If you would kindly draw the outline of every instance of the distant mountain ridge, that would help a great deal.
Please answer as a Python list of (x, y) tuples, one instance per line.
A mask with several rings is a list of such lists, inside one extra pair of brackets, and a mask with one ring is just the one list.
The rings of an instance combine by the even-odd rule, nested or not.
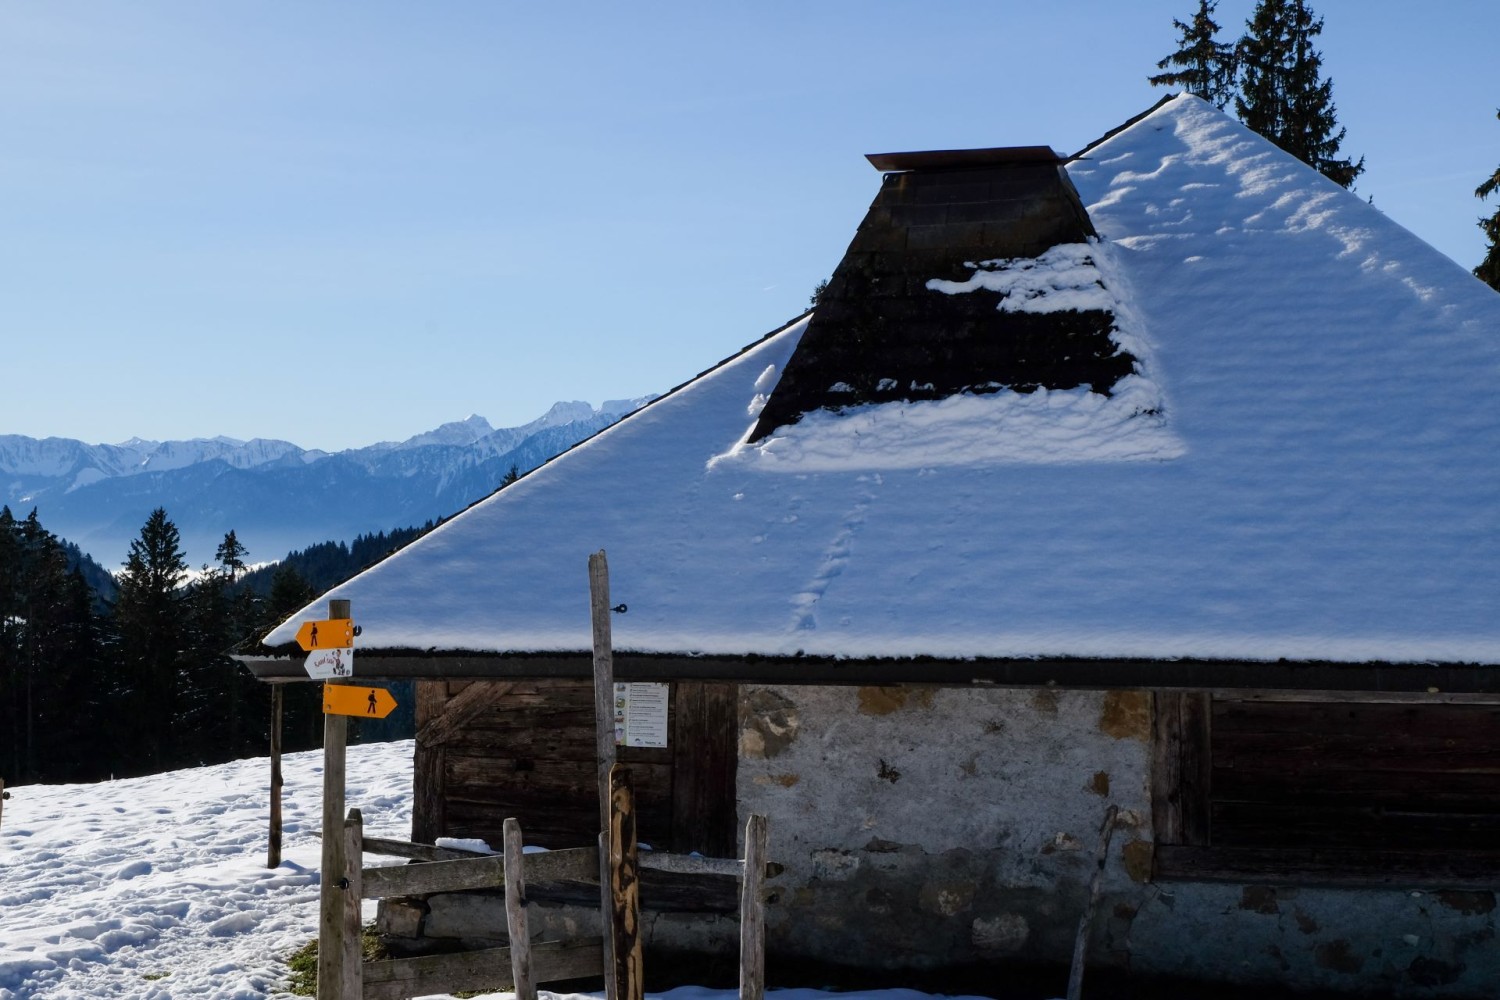
[(90, 444), (70, 439), (0, 435), (0, 501), (22, 517), (35, 507), (48, 529), (73, 541), (105, 566), (119, 566), (152, 508), (163, 507), (179, 529), (190, 566), (208, 563), (226, 531), (233, 529), (254, 560), (275, 559), (297, 547), (447, 517), (497, 488), (512, 465), (524, 473), (644, 404), (649, 398), (605, 401), (598, 409), (583, 401), (560, 401), (539, 418), (519, 427), (493, 428), (483, 416), (473, 415), (406, 439), (331, 453), (270, 439), (239, 440), (225, 437), (160, 442), (134, 438), (118, 444)]

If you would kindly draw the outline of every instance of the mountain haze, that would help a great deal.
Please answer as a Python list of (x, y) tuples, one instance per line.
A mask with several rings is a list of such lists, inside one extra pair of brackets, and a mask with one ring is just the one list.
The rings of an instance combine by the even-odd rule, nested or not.
[(227, 437), (159, 442), (136, 438), (117, 444), (89, 444), (69, 439), (0, 435), (0, 501), (22, 516), (34, 508), (49, 529), (75, 543), (105, 566), (118, 566), (152, 509), (163, 506), (180, 531), (190, 566), (210, 562), (225, 532), (233, 529), (255, 561), (277, 558), (292, 549), (332, 538), (343, 538), (450, 515), (497, 488), (512, 465), (524, 472), (607, 426), (646, 400), (610, 400), (596, 408), (582, 401), (560, 402), (539, 418), (522, 426), (496, 429), (478, 414), (399, 441), (333, 453), (303, 449), (287, 441), (260, 439), (241, 441)]

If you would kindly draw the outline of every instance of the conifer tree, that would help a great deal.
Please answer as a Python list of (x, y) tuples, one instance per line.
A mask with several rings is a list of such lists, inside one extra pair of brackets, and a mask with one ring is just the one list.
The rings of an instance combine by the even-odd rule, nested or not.
[(1223, 109), (1235, 94), (1236, 62), (1234, 45), (1217, 41), (1216, 37), (1221, 26), (1212, 19), (1218, 0), (1199, 0), (1199, 7), (1189, 23), (1174, 19), (1173, 24), (1180, 32), (1179, 49), (1157, 63), (1157, 68), (1168, 71), (1147, 78), (1152, 86), (1179, 87)]
[(129, 754), (117, 769), (129, 773), (149, 773), (167, 766), (173, 757), (174, 730), (179, 698), (178, 667), (185, 636), (180, 588), (187, 573), (178, 530), (161, 507), (151, 512), (137, 539), (133, 540), (120, 578), (115, 617), (120, 636), (123, 673), (118, 707), (129, 710), (116, 718), (127, 727), (120, 740)]
[(1321, 79), (1321, 55), (1311, 43), (1322, 32), (1323, 20), (1315, 16), (1303, 0), (1258, 0), (1238, 47), (1239, 91), (1235, 98), (1236, 115), (1247, 126), (1348, 189), (1364, 169), (1363, 157), (1357, 163), (1337, 156), (1347, 130), (1338, 126), (1332, 95), (1332, 79)]
[(99, 686), (101, 636), (94, 610), (93, 595), (79, 573), (68, 570), (68, 555), (62, 543), (40, 525), (35, 509), (25, 520), (16, 520), (8, 508), (0, 507), (0, 735), (0, 774), (15, 780), (79, 780), (99, 777), (100, 737), (90, 702)]
[(269, 629), (310, 603), (316, 595), (311, 586), (295, 567), (282, 562), (272, 576), (265, 617), (261, 627)]
[(244, 557), (249, 552), (238, 540), (233, 529), (227, 532), (215, 553), (215, 558), (219, 564), (220, 572), (228, 578), (228, 583), (232, 585), (245, 567)]
[[(1500, 292), (1500, 206), (1497, 206), (1496, 211), (1487, 217), (1481, 217), (1478, 224), (1489, 241), (1485, 258), (1473, 271), (1476, 276), (1496, 290)], [(1475, 196), (1483, 200), (1500, 190), (1500, 167), (1476, 189)], [(1497, 110), (1497, 119), (1500, 119), (1500, 110)]]

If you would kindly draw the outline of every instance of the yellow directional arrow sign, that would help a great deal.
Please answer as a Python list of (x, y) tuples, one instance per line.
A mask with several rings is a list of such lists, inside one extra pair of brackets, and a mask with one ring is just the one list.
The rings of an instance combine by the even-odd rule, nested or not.
[(303, 622), (296, 635), (297, 644), (305, 651), (334, 648), (352, 648), (354, 638), (354, 627), (352, 619), (332, 619), (315, 621)]
[(325, 684), (323, 690), (323, 710), (325, 714), (331, 714), (381, 719), (387, 717), (398, 705), (389, 691), (383, 688), (335, 684)]

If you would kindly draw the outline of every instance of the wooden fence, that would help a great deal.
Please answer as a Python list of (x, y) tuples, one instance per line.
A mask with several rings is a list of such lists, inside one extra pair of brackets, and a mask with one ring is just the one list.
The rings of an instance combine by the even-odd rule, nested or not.
[[(460, 990), (514, 990), (519, 1000), (535, 1000), (537, 984), (604, 974), (611, 1000), (640, 1000), (645, 990), (638, 891), (638, 869), (735, 876), (741, 879), (740, 994), (742, 1000), (762, 1000), (764, 989), (764, 939), (763, 886), (766, 870), (767, 825), (764, 816), (751, 816), (746, 826), (744, 859), (716, 859), (638, 851), (630, 829), (634, 808), (627, 772), (617, 765), (610, 777), (615, 789), (606, 848), (589, 847), (525, 854), (518, 821), (507, 819), (501, 855), (476, 855), (397, 841), (364, 837), (360, 810), (350, 810), (343, 829), (344, 876), (323, 906), (320, 954), (333, 960), (339, 988), (320, 980), (319, 995), (344, 1000), (394, 1000)], [(366, 962), (361, 959), (361, 900), (467, 890), (504, 889), (510, 946), (472, 951)], [(528, 930), (526, 884), (556, 882), (601, 883), (601, 896), (611, 901), (602, 913), (606, 936), (566, 941), (532, 942)], [(417, 862), (399, 866), (363, 868), (364, 853), (400, 855)]]

